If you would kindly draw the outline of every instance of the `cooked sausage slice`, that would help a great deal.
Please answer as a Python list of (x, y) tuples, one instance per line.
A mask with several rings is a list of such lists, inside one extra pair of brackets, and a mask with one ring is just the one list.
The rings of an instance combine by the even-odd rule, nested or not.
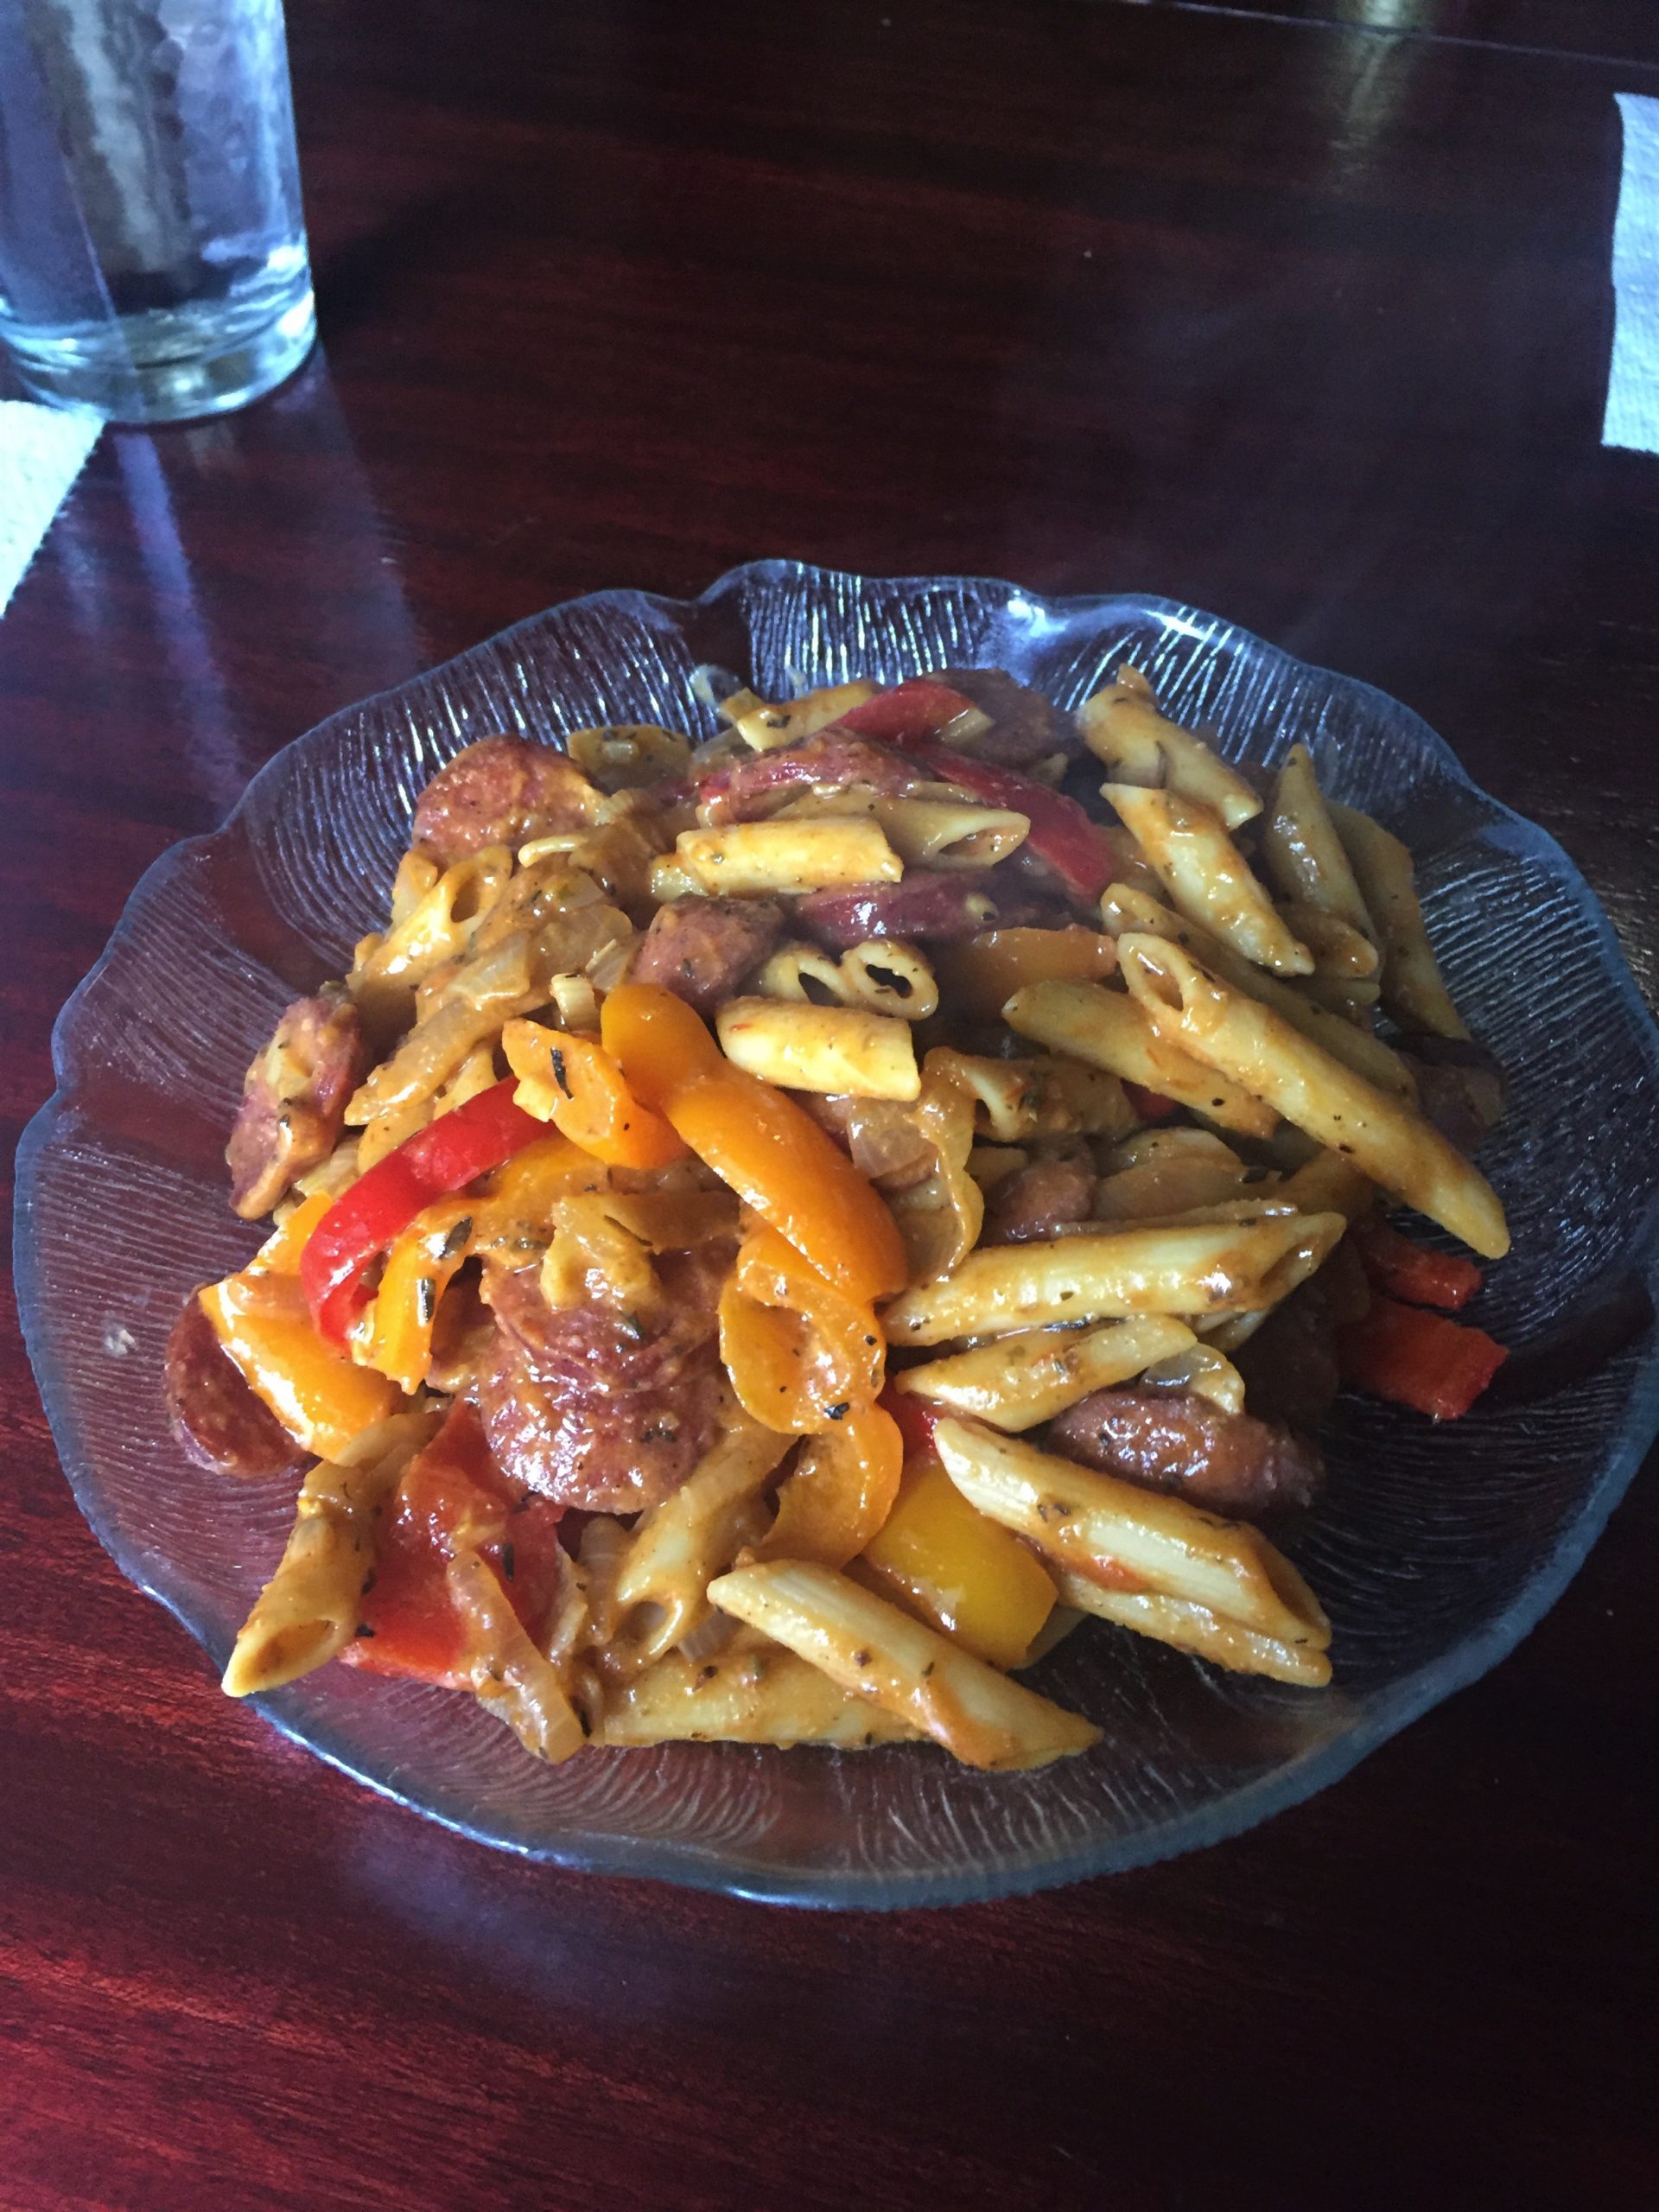
[(198, 1293), (193, 1290), (171, 1332), (164, 1356), (163, 1399), (173, 1433), (189, 1459), (199, 1465), (226, 1475), (251, 1478), (291, 1473), (307, 1463), (307, 1455), (255, 1393), (224, 1349), (200, 1302)]
[(684, 1483), (715, 1437), (720, 1400), (715, 1308), (731, 1247), (725, 1245), (664, 1255), (657, 1264), (663, 1296), (652, 1312), (632, 1316), (601, 1302), (557, 1310), (546, 1304), (535, 1268), (496, 1275), (487, 1290), (500, 1329), (494, 1357), (479, 1376), (479, 1404), (492, 1450), (508, 1475), (563, 1504), (591, 1510), (631, 1512), (662, 1501)]
[(1507, 1079), (1501, 1065), (1489, 1050), (1475, 1041), (1415, 1034), (1407, 1037), (1397, 1048), (1418, 1082), (1421, 1110), (1450, 1142), (1465, 1154), (1472, 1154), (1504, 1113)]
[(423, 790), (415, 812), (411, 842), (428, 849), (443, 868), (493, 843), (517, 847), (532, 837), (580, 829), (590, 823), (603, 797), (572, 761), (553, 747), (506, 736), (494, 736), (470, 745), (438, 772)]
[(635, 953), (629, 970), (631, 981), (655, 984), (677, 995), (707, 1017), (737, 989), (743, 978), (770, 954), (782, 929), (782, 909), (769, 900), (690, 896), (664, 904), (658, 912)]
[(1184, 1496), (1195, 1504), (1225, 1515), (1249, 1518), (1285, 1506), (1305, 1505), (1312, 1500), (1322, 1478), (1323, 1465), (1316, 1451), (1286, 1428), (1245, 1414), (1229, 1414), (1197, 1393), (1109, 1389), (1095, 1392), (1057, 1418), (1048, 1431), (1052, 1449), (1147, 1489)]
[(1363, 1318), (1371, 1303), (1371, 1292), (1352, 1241), (1345, 1237), (1313, 1275), (1291, 1293), (1234, 1355), (1235, 1363), (1244, 1378), (1249, 1405), (1265, 1421), (1287, 1422), (1298, 1429), (1312, 1430), (1325, 1419), (1341, 1387), (1335, 1340), (1340, 1329)]
[(717, 826), (766, 817), (807, 788), (830, 791), (855, 786), (888, 795), (902, 794), (932, 779), (936, 772), (883, 744), (830, 725), (794, 745), (728, 763), (715, 762), (698, 782), (697, 797), (708, 820)]
[(1071, 1144), (1032, 1161), (996, 1184), (988, 1193), (982, 1243), (1009, 1243), (1052, 1236), (1065, 1227), (1088, 1220), (1093, 1206), (1096, 1181), (1096, 1166), (1084, 1146)]
[(346, 1105), (366, 1071), (366, 1056), (357, 1009), (340, 988), (335, 986), (316, 995), (295, 1001), (286, 1008), (271, 1039), (247, 1071), (243, 1097), (226, 1154), (231, 1171), (232, 1207), (244, 1218), (256, 1219), (270, 1212), (301, 1175), (328, 1157), (340, 1138)]
[(956, 690), (991, 718), (992, 727), (962, 747), (979, 758), (1020, 770), (1057, 753), (1076, 754), (1083, 749), (1076, 730), (1044, 695), (1000, 670), (971, 668), (936, 671), (931, 679)]
[(840, 951), (872, 939), (899, 938), (925, 943), (960, 942), (988, 928), (1053, 924), (1058, 911), (1004, 864), (987, 869), (944, 874), (911, 868), (899, 882), (814, 891), (798, 901), (795, 917), (804, 931), (827, 946)]

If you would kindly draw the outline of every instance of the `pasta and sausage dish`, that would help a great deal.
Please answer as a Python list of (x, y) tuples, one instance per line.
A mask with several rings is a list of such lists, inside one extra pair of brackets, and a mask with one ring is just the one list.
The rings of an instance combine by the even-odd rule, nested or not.
[(1128, 665), (1071, 716), (997, 670), (945, 670), (888, 688), (853, 681), (778, 704), (738, 691), (711, 743), (652, 726), (583, 729), (555, 746), (489, 736), (458, 753), (421, 794), (384, 930), (359, 943), (348, 974), (290, 1005), (248, 1072), (227, 1154), (236, 1212), (272, 1224), (248, 1264), (191, 1295), (169, 1340), (165, 1389), (175, 1435), (203, 1466), (298, 1488), (291, 1535), (225, 1669), (232, 1695), (270, 1691), (331, 1660), (470, 1693), (543, 1758), (680, 1739), (857, 1747), (925, 1738), (980, 1769), (1024, 1770), (1087, 1748), (1101, 1732), (1020, 1678), (1089, 1615), (1226, 1668), (1314, 1689), (1331, 1680), (1331, 1628), (1318, 1598), (1268, 1532), (1313, 1503), (1324, 1472), (1313, 1432), (1344, 1382), (1440, 1420), (1465, 1413), (1505, 1355), (1455, 1313), (1480, 1288), (1480, 1268), (1383, 1217), (1405, 1206), (1486, 1261), (1508, 1249), (1503, 1208), (1470, 1156), (1502, 1109), (1503, 1074), (1452, 1007), (1429, 944), (1406, 847), (1373, 819), (1325, 798), (1305, 747), (1262, 773), (1231, 766)]

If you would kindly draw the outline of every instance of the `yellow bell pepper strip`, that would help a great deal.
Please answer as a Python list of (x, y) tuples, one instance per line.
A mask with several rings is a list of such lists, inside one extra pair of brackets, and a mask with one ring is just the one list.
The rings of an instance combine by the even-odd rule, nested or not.
[(514, 1262), (544, 1247), (560, 1204), (575, 1193), (605, 1189), (607, 1169), (556, 1130), (528, 1145), (490, 1176), (478, 1192), (440, 1199), (423, 1211), (391, 1243), (368, 1319), (353, 1337), (353, 1356), (413, 1394), (427, 1376), (439, 1306), (449, 1283), (469, 1256), (495, 1251)]
[(339, 1459), (360, 1433), (400, 1408), (403, 1395), (392, 1381), (354, 1362), (322, 1338), (312, 1323), (301, 1281), (292, 1270), (251, 1267), (201, 1291), (201, 1305), (224, 1349), (255, 1392), (303, 1449), (327, 1461)]
[(605, 1167), (556, 1130), (546, 1130), (490, 1174), (474, 1197), (474, 1251), (519, 1231), (545, 1230), (556, 1203), (563, 1197), (605, 1189), (610, 1181)]
[(896, 1422), (878, 1407), (852, 1410), (842, 1421), (803, 1444), (795, 1467), (779, 1488), (777, 1520), (756, 1551), (758, 1558), (804, 1560), (837, 1569), (859, 1554), (882, 1528), (898, 1495), (904, 1454), (903, 1440)]
[(981, 932), (966, 942), (929, 949), (938, 982), (969, 1015), (986, 1020), (997, 1020), (1007, 999), (1026, 985), (1050, 980), (1103, 982), (1117, 971), (1118, 961), (1115, 939), (1095, 931), (1071, 925), (1056, 929), (1014, 926)]
[(1041, 1563), (1020, 1539), (976, 1510), (957, 1491), (937, 1459), (913, 1459), (906, 1470), (895, 1503), (859, 1560), (875, 1586), (976, 1656), (1001, 1669), (1016, 1667), (1025, 1659), (1058, 1599), (1055, 1585)]
[(434, 1325), (441, 1296), (469, 1254), (474, 1225), (473, 1203), (465, 1198), (450, 1198), (428, 1208), (393, 1241), (370, 1314), (365, 1338), (358, 1349), (359, 1359), (411, 1395), (422, 1386), (430, 1360)]
[(601, 1011), (601, 1036), (634, 1093), (663, 1113), (690, 1149), (848, 1299), (861, 1305), (900, 1288), (908, 1274), (904, 1245), (889, 1211), (870, 1184), (822, 1128), (780, 1090), (728, 1063), (702, 1021), (686, 1004), (655, 985), (624, 983), (607, 995)]
[(509, 1065), (518, 1079), (514, 1103), (540, 1121), (550, 1122), (582, 1149), (608, 1165), (645, 1171), (664, 1166), (685, 1156), (687, 1147), (666, 1120), (633, 1095), (612, 1055), (597, 1040), (519, 1020), (505, 1024), (501, 1042)]
[(336, 1199), (304, 1246), (300, 1274), (318, 1332), (337, 1346), (345, 1347), (351, 1326), (368, 1301), (366, 1277), (373, 1263), (423, 1208), (438, 1198), (460, 1190), (543, 1135), (545, 1127), (513, 1103), (514, 1079), (508, 1077), (424, 1127), (374, 1165)]
[(270, 1272), (297, 1274), (305, 1248), (314, 1230), (334, 1202), (331, 1194), (321, 1191), (304, 1199), (264, 1241), (243, 1272)]
[(886, 1342), (872, 1308), (849, 1301), (779, 1233), (762, 1226), (745, 1239), (720, 1306), (721, 1351), (740, 1401), (753, 1417), (776, 1432), (817, 1433), (871, 1405), (881, 1389)]

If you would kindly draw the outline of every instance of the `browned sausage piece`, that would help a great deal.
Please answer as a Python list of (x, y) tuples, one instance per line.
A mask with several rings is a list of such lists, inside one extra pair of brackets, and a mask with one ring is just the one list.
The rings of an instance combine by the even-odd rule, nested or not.
[(1315, 1429), (1327, 1414), (1341, 1387), (1335, 1342), (1339, 1330), (1363, 1318), (1371, 1304), (1371, 1290), (1351, 1240), (1344, 1238), (1313, 1275), (1291, 1293), (1232, 1357), (1245, 1382), (1248, 1404), (1265, 1421), (1287, 1422), (1301, 1430)]
[(809, 787), (829, 791), (855, 786), (887, 795), (901, 794), (935, 778), (936, 772), (884, 745), (830, 725), (794, 745), (726, 764), (716, 764), (698, 783), (697, 797), (709, 821), (718, 826), (765, 817)]
[(967, 741), (960, 748), (984, 760), (1020, 770), (1057, 753), (1077, 754), (1083, 747), (1075, 729), (1043, 694), (996, 669), (947, 669), (934, 672), (931, 679), (951, 687), (991, 718), (992, 728)]
[(1035, 1160), (995, 1185), (988, 1195), (982, 1243), (1009, 1243), (1052, 1236), (1064, 1227), (1088, 1220), (1092, 1209), (1096, 1183), (1096, 1167), (1084, 1146), (1071, 1144)]
[(426, 849), (444, 868), (492, 844), (505, 844), (515, 848), (535, 836), (582, 829), (591, 821), (602, 797), (568, 757), (550, 747), (502, 735), (482, 740), (464, 749), (427, 785), (416, 805), (411, 842)]
[(677, 995), (706, 1017), (712, 1015), (719, 1002), (735, 993), (741, 980), (771, 952), (782, 929), (782, 909), (769, 900), (687, 896), (659, 908), (632, 959), (630, 980), (656, 985)]
[(244, 1095), (226, 1154), (232, 1177), (232, 1206), (245, 1218), (256, 1219), (270, 1212), (301, 1175), (328, 1157), (339, 1140), (346, 1106), (367, 1067), (358, 1011), (342, 990), (334, 986), (315, 996), (296, 1000), (285, 1010), (270, 1042), (254, 1060), (245, 1078)]
[(844, 950), (873, 939), (899, 938), (926, 943), (959, 942), (991, 927), (1053, 925), (1058, 910), (1039, 897), (1004, 862), (992, 868), (946, 874), (910, 869), (899, 882), (810, 892), (798, 902), (795, 917), (804, 932), (831, 949)]
[(1057, 1418), (1048, 1430), (1051, 1449), (1147, 1489), (1183, 1496), (1197, 1505), (1228, 1516), (1252, 1518), (1276, 1509), (1310, 1503), (1323, 1477), (1318, 1452), (1282, 1427), (1245, 1414), (1230, 1414), (1195, 1392), (1109, 1389), (1095, 1392)]
[(163, 1397), (172, 1431), (190, 1460), (221, 1474), (248, 1478), (274, 1477), (296, 1471), (308, 1458), (257, 1396), (223, 1348), (194, 1290), (173, 1327), (165, 1352)]
[(1493, 1053), (1475, 1041), (1414, 1033), (1402, 1039), (1397, 1049), (1418, 1082), (1421, 1111), (1453, 1146), (1471, 1155), (1503, 1115), (1507, 1077)]
[(598, 1300), (578, 1307), (551, 1309), (542, 1295), (536, 1268), (495, 1275), (487, 1289), (500, 1331), (493, 1360), (480, 1374), (479, 1403), (491, 1448), (508, 1475), (562, 1503), (590, 1510), (632, 1512), (665, 1499), (684, 1482), (715, 1438), (720, 1398), (715, 1307), (732, 1248), (720, 1244), (662, 1256), (657, 1264), (663, 1295), (652, 1312), (632, 1316)]

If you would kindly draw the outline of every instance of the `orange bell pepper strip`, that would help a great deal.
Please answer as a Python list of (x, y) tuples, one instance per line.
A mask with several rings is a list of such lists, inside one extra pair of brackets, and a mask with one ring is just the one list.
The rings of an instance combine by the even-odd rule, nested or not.
[(872, 1308), (849, 1301), (778, 1232), (763, 1227), (745, 1239), (719, 1310), (721, 1354), (740, 1402), (753, 1418), (777, 1432), (818, 1433), (874, 1403), (881, 1386), (887, 1344)]
[(431, 1354), (434, 1324), (442, 1294), (469, 1254), (474, 1228), (474, 1205), (465, 1198), (448, 1198), (428, 1208), (393, 1240), (370, 1313), (365, 1340), (358, 1349), (363, 1363), (391, 1380), (410, 1395), (423, 1383)]
[(303, 1449), (321, 1459), (336, 1459), (364, 1429), (387, 1417), (401, 1403), (401, 1394), (390, 1380), (359, 1367), (319, 1334), (312, 1323), (299, 1272), (312, 1233), (334, 1205), (327, 1192), (308, 1198), (270, 1236), (244, 1268), (200, 1291), (200, 1304), (220, 1343), (252, 1389)]
[(908, 1271), (904, 1245), (889, 1211), (871, 1185), (817, 1122), (779, 1089), (728, 1063), (700, 1020), (686, 1004), (657, 986), (625, 983), (607, 995), (601, 1011), (601, 1036), (635, 1094), (662, 1112), (687, 1145), (849, 1300), (862, 1305), (901, 1288)]
[(840, 1423), (808, 1440), (802, 1446), (795, 1467), (779, 1488), (777, 1519), (755, 1553), (760, 1559), (804, 1560), (838, 1569), (857, 1555), (881, 1529), (898, 1495), (904, 1453), (903, 1440), (894, 1421), (877, 1407), (850, 1411)]
[(514, 1103), (539, 1120), (550, 1121), (569, 1140), (606, 1165), (645, 1170), (664, 1166), (685, 1156), (687, 1147), (666, 1120), (633, 1094), (612, 1054), (592, 1038), (545, 1028), (526, 1020), (512, 1020), (503, 1028), (502, 1045), (508, 1064), (518, 1078)]
[(931, 955), (939, 982), (968, 1015), (988, 1020), (997, 1020), (1008, 997), (1027, 985), (1051, 980), (1103, 982), (1118, 969), (1116, 942), (1104, 934), (1074, 925), (1055, 929), (1014, 927), (985, 931), (960, 944), (931, 948)]
[(313, 1323), (299, 1279), (292, 1271), (250, 1269), (203, 1288), (200, 1301), (219, 1341), (250, 1386), (304, 1450), (322, 1459), (338, 1459), (363, 1430), (389, 1416), (403, 1402), (395, 1382), (354, 1361), (321, 1338)]
[(689, 1004), (658, 986), (623, 982), (606, 995), (601, 1009), (601, 1041), (622, 1068), (630, 1084), (646, 1103), (665, 1112), (677, 1093), (719, 1073), (727, 1063), (712, 1033)]
[(963, 1497), (937, 1459), (925, 1459), (906, 1466), (896, 1502), (859, 1560), (871, 1585), (976, 1656), (1004, 1669), (1020, 1664), (1047, 1619), (1058, 1595), (1053, 1581), (1034, 1554), (1011, 1532), (982, 1515)]

